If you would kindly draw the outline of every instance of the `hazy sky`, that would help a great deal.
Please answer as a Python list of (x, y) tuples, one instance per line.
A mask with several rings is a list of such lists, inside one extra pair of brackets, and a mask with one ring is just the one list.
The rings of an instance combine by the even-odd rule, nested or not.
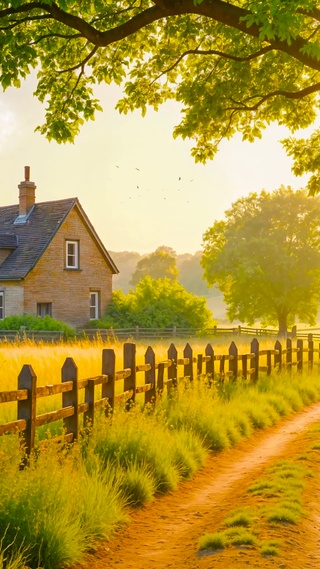
[(291, 171), (291, 162), (278, 141), (289, 133), (283, 128), (271, 127), (266, 130), (263, 139), (253, 144), (241, 142), (241, 138), (237, 136), (231, 141), (223, 143), (215, 160), (204, 165), (195, 164), (189, 152), (193, 142), (172, 139), (173, 126), (179, 122), (179, 106), (172, 102), (161, 107), (158, 113), (150, 110), (143, 119), (138, 111), (125, 117), (113, 109), (121, 93), (117, 87), (100, 87), (98, 92), (105, 112), (97, 114), (96, 121), (85, 124), (74, 145), (59, 145), (54, 142), (50, 143), (33, 129), (43, 121), (44, 107), (32, 96), (33, 88), (31, 79), (20, 90), (12, 89), (0, 94), (0, 147), (1, 205), (10, 205), (18, 202), (18, 185), (24, 176), (24, 165), (31, 167), (31, 179), (37, 185), (36, 196), (37, 202), (74, 197), (78, 198), (107, 249), (115, 252), (124, 250), (150, 253), (161, 245), (166, 245), (181, 253), (193, 253), (201, 248), (203, 232), (217, 219), (222, 219), (225, 211), (238, 198), (263, 189), (271, 191), (283, 184), (300, 189), (306, 182), (306, 178), (295, 178)]

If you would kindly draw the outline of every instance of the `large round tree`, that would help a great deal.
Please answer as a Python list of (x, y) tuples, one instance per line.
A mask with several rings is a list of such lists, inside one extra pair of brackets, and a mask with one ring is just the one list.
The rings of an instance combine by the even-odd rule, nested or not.
[(204, 269), (204, 275), (210, 285), (216, 284), (223, 293), (228, 315), (231, 320), (237, 319), (250, 325), (257, 319), (262, 319), (263, 324), (278, 324), (280, 334), (286, 334), (288, 324), (292, 324), (297, 316), (300, 321), (315, 324), (320, 300), (320, 199), (308, 197), (305, 191), (295, 191), (283, 187), (272, 193), (262, 192), (258, 194), (254, 193), (235, 202), (227, 212), (225, 221), (217, 221), (204, 233), (204, 250), (201, 263)]
[[(222, 138), (229, 138), (238, 130), (248, 141), (261, 136), (262, 129), (273, 121), (286, 125), (293, 131), (314, 123), (319, 107), (320, 77), (320, 0), (80, 0), (39, 0), (0, 0), (0, 84), (5, 88), (18, 85), (34, 67), (38, 69), (38, 83), (35, 94), (46, 106), (45, 124), (39, 128), (43, 134), (60, 142), (73, 141), (82, 123), (91, 118), (100, 107), (94, 93), (94, 85), (101, 82), (123, 84), (125, 97), (117, 104), (121, 113), (138, 108), (145, 114), (148, 104), (157, 110), (164, 101), (175, 98), (182, 105), (182, 121), (175, 129), (175, 135), (193, 138), (196, 144), (192, 151), (196, 160), (204, 161), (213, 157)], [(295, 172), (313, 171), (308, 189), (318, 191), (319, 167), (320, 131), (316, 131), (310, 144), (290, 139), (285, 141), (286, 150), (295, 158)]]
[(149, 276), (153, 279), (157, 279), (168, 278), (172, 280), (176, 279), (179, 272), (176, 265), (176, 257), (172, 253), (167, 251), (166, 248), (159, 247), (155, 252), (145, 256), (138, 261), (134, 273), (132, 274), (130, 284), (136, 286), (144, 277)]

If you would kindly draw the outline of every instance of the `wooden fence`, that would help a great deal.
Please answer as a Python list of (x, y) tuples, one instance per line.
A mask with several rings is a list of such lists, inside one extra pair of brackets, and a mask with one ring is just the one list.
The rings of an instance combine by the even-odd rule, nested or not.
[[(211, 338), (227, 336), (268, 337), (278, 337), (278, 330), (269, 328), (246, 327), (240, 325), (235, 327), (215, 327), (204, 330), (192, 328), (166, 327), (168, 328), (144, 328), (137, 326), (131, 328), (107, 329), (78, 329), (72, 338), (86, 338), (93, 340), (98, 337), (104, 340), (120, 340), (124, 341), (133, 340), (137, 341), (142, 340), (185, 338), (196, 338), (197, 336)], [(14, 330), (0, 330), (0, 341), (11, 342), (28, 340), (30, 339), (36, 342), (55, 342), (64, 341), (68, 339), (63, 331), (29, 330), (23, 326), (20, 331)], [(287, 335), (292, 339), (297, 338), (308, 339), (311, 333), (314, 339), (320, 339), (320, 329), (298, 329), (295, 325)]]
[(78, 336), (84, 336), (90, 339), (94, 339), (98, 335), (103, 339), (108, 339), (112, 338), (122, 340), (134, 339), (135, 341), (147, 339), (193, 338), (200, 336), (209, 338), (219, 336), (238, 336), (242, 335), (253, 336), (278, 336), (278, 329), (255, 328), (239, 326), (231, 327), (219, 327), (215, 326), (206, 330), (195, 328), (181, 328), (176, 326), (164, 328), (146, 328), (135, 326), (136, 327), (117, 329), (84, 329), (78, 331)]
[[(283, 346), (278, 340), (272, 349), (261, 349), (256, 338), (250, 343), (250, 351), (240, 354), (237, 345), (232, 341), (227, 354), (216, 354), (212, 344), (207, 344), (203, 353), (195, 354), (190, 344), (186, 344), (181, 357), (173, 342), (167, 351), (167, 359), (157, 363), (155, 351), (149, 346), (144, 355), (144, 363), (137, 364), (135, 343), (125, 343), (123, 347), (123, 362), (122, 369), (116, 370), (116, 356), (113, 349), (103, 349), (102, 354), (102, 368), (101, 375), (79, 380), (77, 367), (73, 359), (68, 356), (62, 368), (60, 383), (37, 386), (37, 376), (30, 365), (24, 365), (18, 377), (18, 390), (0, 392), (0, 403), (17, 402), (17, 418), (13, 421), (0, 425), (0, 436), (9, 433), (19, 433), (24, 436), (27, 454), (34, 448), (36, 428), (62, 419), (65, 441), (70, 443), (78, 439), (80, 429), (89, 423), (94, 424), (96, 410), (100, 408), (113, 409), (116, 401), (122, 400), (128, 409), (136, 399), (137, 395), (142, 394), (144, 404), (153, 404), (162, 394), (165, 388), (169, 391), (177, 385), (180, 379), (187, 378), (191, 381), (204, 375), (208, 376), (209, 381), (233, 381), (240, 377), (256, 382), (262, 372), (269, 376), (273, 370), (290, 372), (294, 366), (300, 373), (304, 369), (311, 370), (320, 364), (319, 347), (315, 348), (314, 342), (310, 337), (307, 342), (299, 338), (295, 343), (289, 338)], [(38, 402), (40, 398), (61, 394), (62, 398), (61, 407), (57, 410), (37, 415)], [(116, 391), (116, 383), (120, 387)]]

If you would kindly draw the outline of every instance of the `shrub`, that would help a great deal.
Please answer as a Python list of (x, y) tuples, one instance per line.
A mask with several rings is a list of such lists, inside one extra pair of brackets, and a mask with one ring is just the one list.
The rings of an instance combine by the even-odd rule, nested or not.
[(65, 323), (54, 319), (47, 315), (44, 317), (28, 315), (21, 316), (19, 315), (15, 315), (13, 316), (9, 316), (0, 321), (0, 330), (20, 330), (22, 326), (30, 330), (58, 331), (63, 331), (66, 336), (71, 336), (75, 334), (75, 331), (72, 327)]
[(210, 327), (214, 324), (211, 313), (206, 304), (206, 299), (187, 292), (178, 281), (166, 278), (160, 279), (153, 279), (148, 276), (141, 280), (137, 286), (126, 295), (120, 290), (113, 293), (112, 300), (109, 304), (104, 318), (98, 321), (92, 321), (90, 326), (104, 328), (116, 328), (137, 326), (146, 327), (157, 327), (162, 328), (176, 326), (180, 327), (203, 328)]

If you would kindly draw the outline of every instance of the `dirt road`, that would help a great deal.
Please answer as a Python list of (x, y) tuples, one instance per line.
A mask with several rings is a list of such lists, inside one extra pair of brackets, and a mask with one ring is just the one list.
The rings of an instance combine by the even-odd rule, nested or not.
[(86, 569), (212, 569), (217, 567), (225, 569), (238, 569), (248, 567), (263, 569), (275, 568), (284, 569), (320, 569), (320, 472), (320, 451), (315, 451), (311, 467), (315, 477), (309, 479), (304, 495), (307, 512), (298, 525), (273, 529), (275, 538), (281, 530), (281, 541), (280, 556), (265, 559), (255, 548), (231, 548), (209, 555), (198, 555), (197, 550), (198, 539), (203, 533), (217, 531), (224, 517), (237, 506), (250, 505), (251, 498), (246, 491), (249, 485), (273, 463), (281, 458), (292, 458), (308, 449), (309, 442), (307, 432), (313, 423), (320, 422), (320, 403), (282, 421), (275, 427), (257, 433), (248, 440), (242, 442), (237, 447), (210, 457), (205, 466), (192, 481), (185, 482), (173, 493), (158, 498), (141, 510), (132, 513), (131, 523), (120, 531), (110, 542), (103, 544), (95, 556), (89, 558), (77, 568)]

